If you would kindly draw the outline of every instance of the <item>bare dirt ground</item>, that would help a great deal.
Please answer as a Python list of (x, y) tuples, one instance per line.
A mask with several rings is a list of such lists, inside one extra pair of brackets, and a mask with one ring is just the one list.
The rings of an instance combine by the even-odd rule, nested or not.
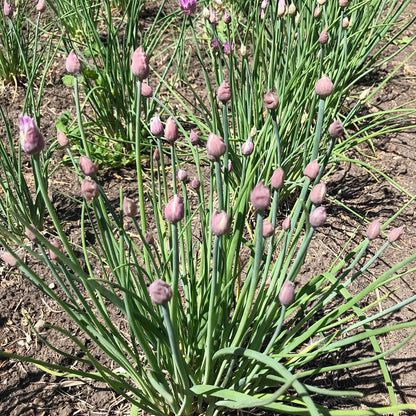
[[(45, 373), (34, 366), (14, 361), (0, 361), (0, 415), (25, 416), (113, 415), (128, 414), (129, 404), (104, 385), (60, 378)], [(353, 164), (342, 163), (326, 179), (330, 195), (369, 219), (380, 218), (382, 222), (387, 220), (416, 193), (416, 131), (409, 131), (405, 133), (393, 134), (375, 140), (376, 158), (369, 160), (358, 153), (354, 155), (370, 163), (409, 192), (404, 193), (386, 179)], [(41, 359), (48, 358), (58, 362), (62, 359), (38, 342), (27, 321), (28, 315), (34, 323), (43, 321), (72, 328), (71, 324), (58, 308), (40, 294), (18, 273), (0, 264), (0, 348)], [(332, 204), (329, 208), (329, 223), (314, 238), (303, 273), (307, 276), (324, 271), (326, 266), (331, 263), (344, 245), (359, 222), (356, 217), (340, 205)], [(416, 403), (416, 339), (412, 339), (406, 346), (389, 357), (387, 362), (398, 401), (404, 403)], [(398, 246), (389, 248), (388, 253), (358, 285), (365, 285), (390, 265), (416, 252), (416, 205), (412, 204), (394, 221), (393, 226), (404, 226), (405, 232)], [(392, 108), (416, 98), (416, 60), (414, 56), (373, 101), (369, 110)], [(364, 405), (388, 405), (388, 395), (380, 383), (381, 376), (375, 365), (360, 371), (336, 375), (329, 381), (339, 388), (347, 385), (365, 392)], [(49, 138), (55, 136), (54, 121), (63, 110), (69, 109), (74, 113), (71, 91), (59, 82), (64, 74), (64, 58), (60, 57), (62, 71), (53, 75), (45, 91), (43, 119), (45, 136)], [(135, 178), (135, 173), (126, 168), (115, 172), (103, 173), (101, 178), (109, 197), (117, 199), (121, 182), (126, 189), (126, 179)], [(55, 202), (68, 225), (68, 232), (75, 237), (78, 230), (72, 204), (57, 196)], [(395, 283), (396, 290), (393, 299), (403, 299), (415, 293), (416, 275), (411, 275)], [(0, 105), (8, 105), (8, 114), (15, 119), (21, 111), (19, 98), (13, 100), (14, 90), (7, 87), (0, 93)], [(69, 174), (55, 174), (51, 180), (51, 187), (56, 190), (65, 186), (69, 194), (78, 192), (78, 185)], [(378, 82), (382, 82), (383, 74), (389, 73), (416, 49), (415, 43), (406, 51), (406, 55), (399, 55), (380, 72)], [(416, 318), (416, 305), (410, 304), (401, 310), (394, 318), (398, 321), (406, 321)], [(403, 331), (384, 338), (381, 345), (386, 350), (407, 334)], [(412, 2), (407, 11), (408, 16), (416, 13), (416, 4)], [(262, 410), (254, 410), (238, 414), (266, 415)], [(59, 346), (66, 341), (56, 336), (52, 341)], [(379, 307), (384, 308), (391, 306), (391, 300), (384, 300)], [(347, 352), (353, 356), (361, 353), (358, 345), (356, 350)], [(376, 250), (383, 244), (376, 240), (372, 249)], [(416, 34), (416, 27), (411, 27), (408, 36)], [(363, 146), (360, 151), (369, 152), (369, 147)], [(355, 237), (358, 242), (362, 237), (363, 231)], [(56, 159), (62, 158), (62, 153), (56, 152)], [(17, 97), (22, 93), (18, 88)]]

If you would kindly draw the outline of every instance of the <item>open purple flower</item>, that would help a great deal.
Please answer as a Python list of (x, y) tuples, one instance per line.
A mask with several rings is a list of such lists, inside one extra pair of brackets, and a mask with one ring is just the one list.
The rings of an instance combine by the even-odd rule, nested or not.
[(19, 115), (20, 131), (20, 141), (22, 150), (26, 153), (32, 155), (38, 153), (44, 148), (45, 142), (43, 137), (39, 129), (35, 123), (34, 119), (26, 115)]
[(191, 15), (195, 13), (196, 9), (196, 0), (179, 0), (179, 4), (182, 10), (185, 15)]

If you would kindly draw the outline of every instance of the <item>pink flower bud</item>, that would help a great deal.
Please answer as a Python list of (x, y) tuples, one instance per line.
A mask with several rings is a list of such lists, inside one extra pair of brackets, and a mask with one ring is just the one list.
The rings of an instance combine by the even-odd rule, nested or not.
[(222, 212), (215, 214), (212, 215), (211, 224), (212, 231), (214, 235), (219, 236), (226, 234), (229, 228), (229, 218), (226, 212), (222, 210)]
[(191, 182), (190, 185), (193, 189), (198, 190), (200, 186), (200, 180), (198, 178), (194, 178)]
[(149, 232), (146, 232), (145, 237), (145, 242), (150, 245), (154, 243), (154, 239), (153, 235)]
[(344, 17), (342, 21), (342, 27), (345, 29), (349, 27), (350, 23), (349, 19), (348, 17)]
[(219, 41), (216, 39), (212, 39), (211, 42), (211, 47), (214, 51), (215, 50), (219, 49), (220, 45), (221, 45)]
[(315, 86), (315, 91), (318, 96), (323, 99), (327, 97), (332, 94), (334, 88), (333, 84), (331, 80), (328, 76), (325, 75), (325, 76), (318, 80)]
[(141, 95), (145, 98), (151, 98), (153, 94), (153, 92), (152, 87), (147, 84), (148, 83), (142, 82), (141, 87)]
[(344, 8), (347, 7), (347, 6), (349, 2), (349, 0), (339, 0), (339, 6), (340, 8)]
[(172, 289), (170, 285), (164, 281), (160, 280), (156, 280), (148, 287), (148, 291), (152, 302), (159, 305), (165, 305), (171, 300), (172, 296)]
[(249, 156), (253, 153), (254, 147), (254, 145), (251, 137), (250, 135), (246, 141), (245, 141), (241, 147), (241, 152), (243, 156)]
[(336, 120), (329, 126), (329, 127), (328, 131), (330, 136), (334, 138), (339, 138), (343, 136), (344, 134), (344, 129), (343, 125), (340, 121)]
[[(228, 163), (228, 165), (227, 170), (229, 174), (232, 170), (232, 162), (229, 158)], [(224, 166), (222, 166), (221, 169), (222, 172), (226, 171), (224, 170)]]
[(275, 110), (278, 108), (279, 104), (279, 100), (277, 94), (274, 92), (269, 91), (269, 92), (266, 93), (264, 97), (264, 104), (267, 109), (271, 110)]
[(123, 200), (123, 205), (122, 207), (124, 216), (133, 218), (134, 217), (137, 215), (137, 205), (133, 199), (125, 197)]
[(42, 13), (45, 9), (46, 8), (45, 1), (43, 0), (39, 0), (37, 4), (36, 9), (39, 13)]
[(219, 22), (218, 23), (218, 18), (217, 16), (214, 12), (212, 8), (210, 6), (209, 11), (209, 19), (210, 23), (214, 26), (217, 26)]
[(286, 280), (283, 284), (279, 293), (279, 300), (282, 306), (288, 306), (292, 304), (294, 300), (295, 296), (294, 284), (290, 281)]
[(327, 218), (327, 215), (326, 208), (322, 206), (318, 206), (310, 215), (309, 218), (310, 225), (315, 228), (323, 226)]
[(285, 14), (286, 10), (286, 1), (284, 0), (279, 0), (278, 2), (278, 6), (277, 13), (278, 17), (282, 17)]
[(37, 240), (36, 236), (32, 230), (36, 228), (35, 227), (33, 224), (28, 225), (30, 226), (25, 226), (25, 235), (33, 242)]
[(79, 159), (79, 165), (81, 170), (84, 175), (88, 176), (93, 177), (97, 174), (99, 167), (99, 163), (97, 162), (92, 162), (87, 156), (83, 155), (81, 155)]
[(381, 228), (381, 224), (378, 218), (370, 223), (367, 229), (367, 238), (370, 240), (376, 239), (380, 234)]
[(263, 223), (263, 237), (266, 238), (270, 237), (274, 234), (274, 230), (275, 230), (271, 222), (267, 220), (264, 220)]
[(288, 217), (286, 217), (284, 221), (282, 223), (282, 227), (284, 231), (288, 231), (290, 227), (291, 223), (291, 219), (289, 215)]
[(313, 188), (310, 194), (310, 199), (313, 204), (317, 205), (321, 205), (323, 202), (326, 196), (327, 190), (326, 184), (322, 182), (321, 182), (316, 185)]
[(264, 210), (268, 208), (271, 202), (271, 196), (269, 188), (264, 185), (263, 181), (262, 181), (256, 185), (252, 191), (250, 196), (250, 200), (253, 206), (258, 210)]
[(234, 49), (234, 42), (233, 42), (230, 44), (227, 40), (224, 44), (223, 49), (224, 49), (224, 53), (227, 55), (229, 55)]
[(318, 4), (314, 10), (314, 17), (315, 19), (319, 19), (321, 16), (321, 9)]
[(172, 117), (169, 117), (167, 121), (166, 122), (164, 132), (164, 136), (167, 141), (172, 144), (177, 140), (179, 136), (178, 127), (175, 121)]
[(44, 139), (39, 129), (36, 125), (34, 119), (33, 119), (26, 115), (19, 115), (20, 138), (20, 142), (22, 150), (27, 154), (32, 155), (40, 152), (43, 148), (45, 144)]
[(190, 140), (193, 145), (197, 145), (199, 143), (199, 139), (198, 135), (193, 131), (195, 130), (191, 130), (189, 137)]
[(329, 37), (327, 29), (326, 28), (320, 33), (319, 38), (319, 43), (321, 43), (323, 45), (327, 43), (329, 39)]
[(57, 130), (57, 140), (60, 146), (65, 147), (69, 145), (69, 141), (68, 138), (65, 133), (58, 129)]
[(164, 131), (162, 123), (159, 117), (159, 115), (155, 114), (150, 120), (150, 130), (153, 135), (157, 137), (161, 137), (163, 135), (163, 131)]
[(5, 0), (4, 1), (4, 5), (3, 12), (4, 10), (4, 15), (9, 18), (12, 18), (13, 12), (13, 10), (10, 4)]
[(303, 172), (304, 176), (308, 177), (310, 180), (314, 180), (318, 175), (320, 170), (320, 167), (317, 159), (311, 161), (305, 168)]
[(131, 68), (133, 75), (137, 77), (141, 82), (148, 77), (150, 70), (147, 56), (142, 47), (143, 46), (139, 46), (134, 52), (133, 54)]
[(160, 159), (160, 153), (158, 148), (156, 148), (153, 153), (153, 158), (155, 161), (159, 161)]
[(388, 240), (390, 243), (398, 241), (400, 239), (403, 232), (403, 227), (398, 227), (400, 228), (393, 228), (390, 232), (388, 236)]
[(179, 0), (179, 4), (181, 9), (182, 9), (184, 15), (191, 15), (195, 13), (196, 9), (196, 0)]
[(6, 251), (3, 251), (0, 256), (3, 261), (9, 265), (13, 267), (17, 265), (17, 261), (15, 257), (10, 253)]
[(81, 74), (82, 70), (82, 67), (80, 62), (73, 50), (71, 50), (66, 60), (66, 71), (71, 75), (77, 76), (77, 75)]
[(224, 103), (228, 102), (231, 98), (231, 88), (229, 84), (227, 82), (223, 81), (217, 91), (217, 96), (219, 100), (223, 103)]
[(212, 161), (216, 160), (226, 153), (226, 146), (224, 141), (223, 138), (211, 132), (208, 138), (206, 146), (208, 159)]
[[(52, 239), (50, 242), (58, 251), (62, 251), (63, 247), (62, 242), (56, 239)], [(53, 261), (54, 261), (58, 260), (59, 256), (53, 250), (49, 249), (49, 258)]]
[(174, 195), (169, 201), (165, 207), (164, 215), (166, 219), (174, 224), (175, 224), (180, 221), (184, 218), (184, 207), (183, 198), (179, 195)]
[(99, 196), (99, 189), (97, 183), (93, 180), (88, 179), (84, 179), (81, 185), (81, 192), (84, 197), (88, 201)]
[(179, 171), (178, 169), (178, 177), (179, 181), (184, 182), (185, 182), (188, 178), (187, 172), (184, 170), (180, 169)]
[(284, 171), (282, 167), (278, 167), (273, 173), (271, 180), (271, 185), (275, 190), (279, 189), (283, 186), (285, 177), (285, 175)]
[(224, 23), (227, 25), (231, 23), (231, 15), (227, 10), (224, 12), (223, 19)]

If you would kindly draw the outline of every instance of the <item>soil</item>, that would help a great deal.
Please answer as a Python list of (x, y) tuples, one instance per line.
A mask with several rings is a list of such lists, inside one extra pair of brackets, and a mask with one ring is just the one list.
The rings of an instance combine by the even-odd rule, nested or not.
[[(406, 193), (384, 177), (351, 163), (341, 163), (325, 178), (330, 194), (344, 205), (334, 203), (329, 205), (329, 222), (314, 237), (302, 275), (307, 278), (325, 270), (335, 259), (359, 224), (357, 216), (345, 208), (345, 206), (370, 219), (380, 218), (382, 223), (392, 217), (416, 192), (416, 163), (415, 130), (383, 136), (373, 141), (377, 156), (370, 160), (362, 155), (373, 150), (365, 144), (352, 156), (367, 162), (390, 177), (396, 184), (405, 189)], [(129, 414), (129, 404), (103, 384), (66, 379), (45, 373), (32, 365), (13, 360), (0, 361), (0, 414), (7, 416), (52, 415), (56, 416), (77, 415), (114, 415)], [(39, 342), (28, 322), (28, 318), (41, 329), (43, 322), (64, 326), (71, 331), (77, 330), (53, 302), (38, 293), (29, 282), (17, 272), (2, 263), (0, 267), (0, 348), (40, 359), (51, 359), (58, 363), (63, 359)], [(65, 56), (58, 56), (44, 92), (42, 115), (42, 131), (47, 139), (55, 136), (54, 122), (65, 109), (75, 114), (71, 88), (64, 86), (61, 82), (64, 71)], [(416, 338), (386, 359), (397, 400), (402, 403), (416, 403)], [(412, 204), (393, 221), (393, 226), (404, 226), (405, 234), (397, 246), (391, 248), (358, 285), (365, 286), (389, 266), (416, 252), (416, 205)], [(73, 172), (66, 168), (57, 170), (50, 179), (50, 186), (55, 204), (70, 238), (76, 240), (80, 231), (77, 221), (80, 213), (75, 210), (76, 205), (59, 193), (65, 187), (65, 194), (78, 197), (79, 185)], [(388, 405), (388, 395), (380, 383), (381, 376), (375, 364), (359, 371), (333, 375), (332, 380), (325, 381), (338, 388), (348, 386), (363, 391), (366, 397), (360, 403), (370, 406)], [(416, 58), (412, 57), (393, 79), (374, 99), (367, 111), (372, 111), (376, 108), (389, 109), (414, 99), (416, 91)], [(100, 173), (99, 177), (110, 200), (118, 201), (121, 183), (126, 194), (134, 191), (135, 169), (124, 168)], [(11, 120), (17, 120), (25, 90), (25, 86), (9, 87), (1, 89), (0, 104), (7, 107), (7, 113)], [(404, 299), (415, 293), (416, 275), (411, 274), (394, 283), (393, 301)], [(416, 44), (412, 44), (405, 55), (398, 55), (375, 75), (381, 83), (384, 74), (389, 73), (416, 49)], [(399, 311), (394, 317), (397, 322), (415, 319), (416, 305), (410, 304)], [(386, 350), (407, 335), (406, 330), (385, 337), (380, 344)], [(48, 341), (59, 347), (66, 348), (65, 341), (58, 333), (48, 333)], [(358, 345), (345, 353), (352, 356), (364, 353)], [(53, 164), (59, 163), (64, 154), (63, 149), (55, 153)], [(416, 4), (411, 3), (406, 13), (409, 17), (416, 12)], [(254, 410), (238, 414), (267, 415), (262, 410)], [(381, 308), (388, 308), (393, 303), (390, 298), (381, 303)], [(406, 33), (410, 37), (416, 35), (416, 27), (414, 26)], [(372, 250), (376, 251), (383, 244), (375, 240)], [(354, 236), (354, 241), (361, 242), (363, 231)], [(52, 277), (47, 273), (44, 278), (52, 283)], [(330, 403), (343, 406), (338, 400)], [(30, 161), (24, 164), (30, 171)]]

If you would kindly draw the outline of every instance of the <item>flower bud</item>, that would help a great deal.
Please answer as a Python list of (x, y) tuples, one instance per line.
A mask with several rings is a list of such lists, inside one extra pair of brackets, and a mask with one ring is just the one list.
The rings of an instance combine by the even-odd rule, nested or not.
[(268, 208), (271, 202), (271, 197), (269, 188), (264, 185), (262, 180), (261, 182), (256, 185), (252, 191), (250, 196), (250, 200), (253, 206), (258, 210), (264, 210)]
[(209, 8), (209, 19), (210, 23), (214, 26), (217, 26), (219, 22), (218, 19), (217, 15), (214, 12), (212, 8)]
[(160, 159), (160, 153), (158, 148), (156, 148), (153, 153), (153, 158), (155, 161), (159, 161)]
[(77, 75), (81, 74), (82, 70), (82, 67), (80, 62), (73, 50), (71, 50), (66, 60), (66, 71), (71, 75), (77, 76)]
[(319, 5), (323, 5), (326, 4), (326, 0), (317, 0), (317, 2)]
[(344, 134), (344, 129), (343, 125), (340, 121), (336, 120), (329, 126), (329, 127), (328, 131), (330, 136), (334, 138), (339, 138), (343, 136)]
[(227, 82), (223, 81), (221, 85), (219, 87), (217, 91), (217, 96), (219, 100), (223, 103), (224, 103), (228, 102), (231, 98), (232, 93), (231, 92), (231, 88), (229, 84)]
[(196, 0), (179, 0), (179, 4), (182, 10), (184, 15), (189, 15), (187, 16), (194, 14), (196, 10)]
[(137, 205), (133, 199), (125, 197), (123, 200), (123, 205), (122, 207), (124, 216), (133, 218), (134, 217), (137, 215)]
[[(232, 170), (232, 162), (229, 158), (228, 163), (227, 170), (229, 174)], [(221, 169), (222, 172), (226, 171), (224, 170), (224, 166), (222, 166)]]
[(199, 143), (199, 139), (198, 135), (193, 131), (195, 130), (191, 130), (189, 137), (190, 140), (193, 145), (197, 145)]
[(4, 15), (9, 18), (12, 18), (13, 12), (13, 10), (10, 4), (5, 0), (4, 1), (4, 8), (3, 6)]
[(19, 115), (20, 138), (20, 142), (22, 150), (27, 154), (32, 155), (40, 152), (43, 148), (45, 144), (44, 139), (39, 129), (36, 125), (34, 119), (26, 115)]
[(323, 45), (327, 43), (329, 39), (329, 37), (327, 29), (326, 28), (320, 33), (319, 38), (319, 43), (321, 43)]
[(226, 150), (226, 146), (222, 137), (219, 136), (214, 134), (215, 133), (210, 133), (209, 137), (208, 138), (206, 146), (207, 150), (208, 159), (212, 161), (216, 160), (220, 157), (225, 154)]
[(314, 18), (316, 19), (320, 19), (321, 15), (321, 10), (318, 4), (314, 10)]
[(390, 232), (388, 236), (388, 240), (390, 243), (395, 242), (399, 240), (403, 232), (403, 227), (398, 227), (400, 228), (393, 228)]
[(318, 206), (310, 215), (309, 218), (309, 222), (311, 226), (315, 228), (323, 226), (327, 218), (327, 215), (326, 208), (322, 206)]
[(164, 281), (160, 280), (155, 280), (148, 288), (149, 295), (152, 302), (159, 305), (165, 305), (171, 300), (172, 296), (172, 289), (170, 285)]
[(68, 138), (65, 133), (58, 129), (57, 130), (57, 140), (60, 146), (65, 147), (69, 145), (69, 141)]
[(367, 236), (368, 240), (373, 240), (377, 238), (380, 234), (381, 226), (379, 219), (376, 219), (370, 223), (367, 229)]
[(334, 88), (333, 84), (331, 80), (328, 76), (325, 75), (325, 76), (318, 80), (315, 86), (315, 91), (318, 96), (323, 99), (327, 97), (332, 94)]
[(269, 110), (275, 110), (278, 108), (279, 104), (279, 100), (277, 94), (274, 92), (269, 91), (269, 92), (266, 93), (264, 97), (264, 103), (265, 107)]
[(33, 224), (28, 225), (30, 226), (25, 226), (25, 234), (28, 238), (30, 240), (33, 242), (37, 240), (36, 236), (32, 230), (36, 228), (35, 227)]
[(200, 180), (198, 178), (194, 178), (191, 182), (190, 185), (194, 190), (198, 190), (200, 186)]
[(286, 217), (284, 221), (282, 223), (282, 228), (284, 231), (288, 231), (290, 227), (291, 223), (291, 219), (289, 215), (288, 217)]
[(350, 23), (350, 21), (348, 17), (344, 17), (342, 21), (342, 27), (345, 29), (349, 27)]
[(172, 117), (169, 117), (167, 121), (166, 122), (164, 132), (164, 136), (167, 141), (172, 144), (178, 139), (179, 135), (178, 131), (178, 127), (175, 121)]
[(145, 242), (149, 245), (153, 244), (154, 243), (154, 239), (153, 235), (149, 232), (146, 232), (145, 235)]
[(305, 168), (303, 172), (304, 176), (308, 177), (310, 180), (314, 180), (318, 175), (320, 170), (320, 167), (317, 159), (311, 161)]
[(339, 0), (339, 6), (340, 8), (344, 8), (347, 7), (347, 6), (349, 2), (349, 0)]
[(282, 17), (285, 14), (286, 10), (286, 1), (284, 0), (279, 0), (278, 2), (278, 6), (277, 13), (278, 17)]
[(260, 6), (261, 9), (266, 9), (269, 3), (269, 0), (262, 0), (262, 2)]
[(42, 13), (45, 9), (46, 8), (45, 1), (43, 0), (39, 0), (36, 6), (36, 10), (40, 13)]
[(139, 46), (134, 52), (132, 57), (132, 61), (131, 68), (133, 75), (137, 77), (141, 82), (148, 77), (150, 70), (147, 56), (142, 47), (143, 46)]
[(220, 42), (216, 39), (212, 39), (211, 42), (211, 48), (214, 50), (219, 49), (220, 46)]
[(97, 184), (94, 180), (88, 179), (84, 179), (81, 185), (81, 192), (82, 194), (86, 199), (88, 201), (99, 196), (99, 189)]
[(229, 219), (228, 214), (224, 211), (212, 215), (211, 224), (212, 231), (214, 235), (219, 236), (226, 234), (229, 228)]
[(17, 265), (17, 261), (15, 257), (10, 253), (6, 251), (3, 251), (0, 255), (1, 258), (4, 262), (13, 267)]
[(263, 237), (266, 238), (271, 237), (274, 233), (274, 228), (272, 224), (269, 220), (264, 220), (263, 223)]
[(283, 186), (285, 177), (285, 175), (284, 171), (282, 167), (278, 167), (273, 173), (271, 180), (271, 185), (275, 190), (279, 189)]
[(145, 98), (151, 98), (153, 94), (153, 92), (152, 87), (147, 84), (148, 83), (142, 82), (141, 87), (141, 95)]
[[(52, 239), (50, 242), (58, 251), (62, 251), (63, 247), (62, 242), (56, 239)], [(59, 256), (51, 249), (49, 249), (49, 258), (53, 261), (54, 261), (58, 260)]]
[(327, 188), (325, 183), (321, 182), (314, 186), (310, 194), (310, 198), (311, 202), (315, 205), (321, 205), (325, 199), (327, 191)]
[(227, 40), (224, 44), (223, 49), (224, 49), (224, 53), (227, 55), (231, 54), (229, 53), (233, 51), (234, 51), (234, 42), (233, 42), (230, 44)]
[(296, 7), (294, 3), (292, 1), (288, 8), (288, 13), (290, 16), (294, 16), (296, 13)]
[(292, 304), (294, 300), (295, 296), (294, 284), (290, 281), (286, 280), (283, 284), (279, 293), (279, 300), (282, 306), (288, 306)]
[(175, 224), (180, 221), (184, 218), (184, 207), (183, 198), (179, 195), (174, 195), (169, 201), (165, 207), (164, 215), (166, 219), (174, 224)]
[(243, 156), (249, 156), (253, 153), (254, 147), (254, 145), (251, 136), (243, 143), (243, 144), (241, 147), (241, 152)]
[(243, 43), (240, 47), (240, 54), (242, 57), (246, 57), (247, 55), (247, 49), (245, 45)]
[(81, 170), (84, 175), (88, 176), (93, 177), (97, 174), (99, 166), (99, 162), (92, 162), (87, 156), (83, 155), (81, 155), (79, 159), (79, 165)]
[(227, 10), (224, 12), (223, 19), (224, 23), (227, 25), (231, 23), (231, 15)]
[(206, 19), (208, 20), (210, 17), (210, 12), (208, 8), (204, 7), (202, 12), (202, 16)]
[(161, 137), (163, 134), (163, 130), (164, 132), (163, 126), (158, 114), (155, 114), (150, 120), (150, 130), (153, 135), (157, 137)]
[(188, 178), (187, 172), (184, 170), (180, 169), (179, 171), (178, 169), (178, 177), (179, 181), (184, 182), (185, 182)]

